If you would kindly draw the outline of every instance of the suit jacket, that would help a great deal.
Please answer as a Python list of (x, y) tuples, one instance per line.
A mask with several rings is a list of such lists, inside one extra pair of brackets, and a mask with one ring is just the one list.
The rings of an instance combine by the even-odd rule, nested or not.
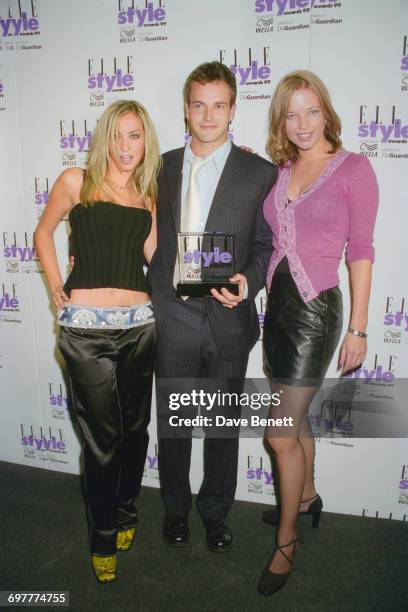
[[(205, 230), (235, 234), (236, 271), (246, 275), (248, 284), (248, 298), (232, 309), (226, 308), (215, 299), (204, 298), (211, 329), (216, 344), (221, 356), (229, 360), (249, 352), (259, 337), (259, 323), (254, 299), (259, 290), (264, 286), (272, 249), (272, 233), (263, 216), (262, 203), (277, 178), (277, 168), (265, 159), (232, 145), (211, 204)], [(157, 223), (158, 231), (158, 247), (151, 261), (148, 272), (152, 290), (152, 299), (155, 312), (157, 334), (160, 335), (161, 325), (166, 325), (165, 312), (169, 298), (174, 297), (173, 278), (177, 255), (177, 235), (180, 230), (182, 172), (184, 148), (168, 151), (163, 156), (163, 166), (158, 179)]]

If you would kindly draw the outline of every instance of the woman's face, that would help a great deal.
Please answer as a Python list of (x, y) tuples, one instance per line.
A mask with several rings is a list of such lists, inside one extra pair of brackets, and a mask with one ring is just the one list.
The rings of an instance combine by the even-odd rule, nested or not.
[(326, 142), (324, 131), (326, 123), (318, 96), (313, 90), (306, 88), (300, 88), (293, 93), (289, 103), (286, 119), (286, 133), (287, 137), (298, 149), (306, 151), (313, 149), (316, 145), (320, 145)]
[(116, 152), (110, 147), (109, 153), (112, 160), (119, 171), (132, 173), (143, 158), (145, 145), (144, 132), (143, 126), (139, 116), (132, 112), (128, 112), (119, 118), (117, 122), (115, 137), (116, 147)]

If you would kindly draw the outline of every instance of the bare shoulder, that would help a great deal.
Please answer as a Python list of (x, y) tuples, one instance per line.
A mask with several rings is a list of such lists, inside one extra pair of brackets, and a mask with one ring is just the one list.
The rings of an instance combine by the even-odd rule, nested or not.
[(53, 187), (53, 192), (56, 193), (60, 196), (62, 195), (73, 204), (79, 203), (80, 197), (80, 193), (83, 181), (83, 169), (79, 167), (73, 167), (64, 170), (58, 177)]
[(82, 186), (83, 180), (83, 176), (84, 172), (82, 168), (78, 167), (71, 167), (73, 168), (68, 168), (63, 171), (59, 176), (57, 180), (62, 185), (71, 189), (76, 189), (80, 190)]
[(144, 199), (144, 208), (148, 210), (148, 211), (152, 213), (155, 206), (155, 202), (154, 201), (151, 197), (147, 196)]

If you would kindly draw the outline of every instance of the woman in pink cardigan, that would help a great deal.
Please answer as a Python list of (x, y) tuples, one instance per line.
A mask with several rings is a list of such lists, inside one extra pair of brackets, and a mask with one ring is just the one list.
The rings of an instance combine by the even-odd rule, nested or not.
[(264, 215), (272, 230), (274, 248), (267, 275), (268, 306), (264, 324), (264, 356), (266, 372), (274, 390), (280, 392), (281, 404), (272, 411), (272, 416), (292, 416), (294, 426), (280, 437), (267, 430), (267, 440), (275, 455), (279, 476), (280, 510), (264, 512), (264, 521), (278, 526), (272, 558), (263, 571), (258, 587), (260, 593), (270, 595), (285, 585), (289, 577), (298, 541), (296, 523), (299, 514), (312, 514), (314, 527), (318, 526), (323, 503), (315, 488), (313, 475), (314, 441), (307, 416), (308, 407), (323, 380), (339, 340), (342, 328), (342, 298), (339, 286), (338, 268), (345, 247), (350, 276), (351, 298), (351, 312), (349, 326), (341, 345), (339, 363), (341, 373), (354, 369), (363, 362), (367, 351), (367, 325), (372, 263), (374, 259), (373, 232), (378, 203), (378, 190), (375, 176), (368, 159), (344, 150), (340, 139), (341, 123), (332, 106), (326, 87), (318, 77), (309, 71), (296, 71), (285, 76), (278, 84), (271, 103), (269, 135), (267, 149), (272, 159), (280, 168), (278, 180), (264, 202)]

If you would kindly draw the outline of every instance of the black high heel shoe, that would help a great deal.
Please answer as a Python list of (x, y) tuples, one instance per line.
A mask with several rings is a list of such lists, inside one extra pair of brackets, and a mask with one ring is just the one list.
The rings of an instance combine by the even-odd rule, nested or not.
[[(318, 528), (321, 514), (323, 506), (322, 500), (318, 494), (311, 498), (306, 500), (302, 500), (301, 503), (306, 503), (312, 500), (312, 502), (307, 510), (299, 512), (298, 516), (307, 515), (312, 515), (312, 528)], [(280, 516), (280, 512), (279, 508), (274, 510), (268, 510), (263, 513), (263, 521), (268, 524), (275, 526), (279, 524)]]
[[(267, 565), (265, 566), (258, 584), (258, 593), (265, 595), (272, 595), (282, 588), (287, 582), (290, 576), (293, 565), (293, 559), (290, 559), (282, 549), (298, 542), (299, 538), (297, 537), (288, 543), (281, 546), (276, 542), (273, 552), (272, 557)], [(291, 565), (291, 571), (284, 573), (274, 573), (270, 571), (269, 567), (272, 561), (274, 555), (278, 550)]]

